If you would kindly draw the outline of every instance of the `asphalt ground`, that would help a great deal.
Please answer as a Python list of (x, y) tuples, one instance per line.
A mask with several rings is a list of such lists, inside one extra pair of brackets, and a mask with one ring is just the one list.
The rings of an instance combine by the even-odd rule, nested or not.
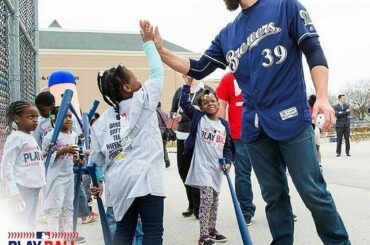
[[(351, 157), (344, 156), (336, 157), (335, 151), (336, 143), (322, 143), (321, 148), (324, 174), (329, 190), (334, 198), (338, 210), (347, 228), (352, 244), (357, 245), (370, 245), (370, 141), (363, 141), (358, 143), (352, 141), (351, 150)], [(186, 245), (197, 244), (199, 233), (199, 223), (194, 216), (185, 218), (180, 214), (187, 208), (185, 191), (177, 171), (176, 154), (174, 148), (170, 148), (171, 167), (165, 170), (165, 180), (167, 196), (165, 200), (164, 235), (164, 245)], [(298, 216), (298, 220), (295, 224), (295, 244), (302, 245), (311, 245), (322, 244), (316, 232), (313, 220), (308, 210), (301, 200), (294, 186), (288, 176), (289, 182), (291, 199), (294, 213)], [(218, 214), (217, 229), (228, 237), (227, 245), (241, 245), (242, 243), (227, 183), (225, 178), (220, 196), (220, 202)], [(256, 177), (252, 173), (252, 181), (254, 196), (254, 202), (257, 207), (256, 213), (249, 231), (255, 245), (266, 245), (271, 243), (271, 237), (264, 211), (265, 204), (261, 196), (259, 187)], [(87, 239), (85, 244), (94, 245), (103, 245), (103, 237), (99, 219), (98, 221), (88, 224), (78, 224), (78, 232)], [(38, 230), (47, 230), (46, 225), (41, 223), (38, 226)], [(230, 173), (232, 179), (234, 179), (233, 168)], [(97, 210), (96, 203), (93, 209)]]

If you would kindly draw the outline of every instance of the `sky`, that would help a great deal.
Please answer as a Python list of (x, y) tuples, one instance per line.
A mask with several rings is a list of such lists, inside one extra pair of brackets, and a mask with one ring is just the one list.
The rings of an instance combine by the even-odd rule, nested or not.
[[(55, 18), (64, 29), (130, 32), (138, 33), (139, 28), (138, 23), (140, 19), (147, 19), (159, 27), (162, 38), (195, 52), (202, 52), (206, 50), (221, 28), (234, 19), (241, 9), (233, 12), (226, 10), (224, 2), (220, 0), (188, 0), (184, 1), (174, 0), (144, 0), (138, 1), (116, 0), (39, 0), (39, 28), (46, 28)], [(359, 80), (370, 79), (370, 33), (368, 27), (370, 23), (370, 0), (299, 0), (307, 9), (320, 36), (320, 40), (329, 64), (330, 71), (329, 84), (329, 90), (333, 93), (342, 93), (346, 87)], [(308, 69), (305, 64), (306, 83), (309, 91), (314, 91)], [(214, 73), (211, 78), (221, 78), (225, 72), (221, 70)]]

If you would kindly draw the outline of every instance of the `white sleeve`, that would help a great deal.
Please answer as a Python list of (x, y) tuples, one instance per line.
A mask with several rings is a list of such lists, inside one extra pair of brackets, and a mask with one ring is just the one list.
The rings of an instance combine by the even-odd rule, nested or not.
[(36, 129), (32, 134), (36, 141), (39, 146), (42, 147), (42, 133), (40, 125), (38, 125)]
[(2, 158), (1, 176), (2, 176), (6, 185), (9, 196), (14, 196), (19, 193), (19, 191), (16, 185), (16, 183), (14, 179), (14, 169), (16, 162), (17, 158), (21, 152), (21, 142), (19, 142), (19, 138), (17, 137), (13, 137), (11, 134), (6, 141), (4, 146), (4, 150)]
[(41, 148), (42, 148), (43, 152), (44, 151), (46, 147), (50, 144), (51, 144), (51, 137), (50, 137), (52, 132), (54, 131), (52, 131), (50, 132), (44, 137)]
[(99, 140), (95, 133), (94, 127), (92, 127), (91, 130), (91, 136), (90, 150), (89, 163), (94, 163), (98, 166), (101, 166), (105, 164), (105, 157), (101, 149), (99, 142)]

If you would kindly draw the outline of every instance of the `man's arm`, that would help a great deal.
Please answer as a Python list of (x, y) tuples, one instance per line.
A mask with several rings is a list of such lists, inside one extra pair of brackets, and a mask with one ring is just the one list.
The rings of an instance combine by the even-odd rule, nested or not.
[(310, 37), (303, 40), (299, 45), (306, 57), (307, 62), (311, 70), (311, 77), (315, 86), (317, 99), (314, 108), (312, 116), (313, 119), (316, 123), (316, 120), (318, 113), (323, 113), (325, 117), (325, 123), (322, 130), (329, 130), (335, 122), (334, 110), (330, 104), (328, 98), (328, 65), (324, 54), (319, 41), (317, 37)]
[(221, 80), (216, 89), (216, 94), (219, 100), (220, 107), (218, 112), (217, 115), (222, 118), (226, 119), (229, 102), (230, 102), (232, 97), (231, 94), (232, 89), (231, 86), (234, 82), (234, 78), (233, 74), (230, 72), (224, 75)]
[(168, 50), (164, 47), (162, 45), (162, 48), (157, 50), (159, 53), (163, 62), (171, 68), (176, 71), (183, 74), (187, 74), (189, 72), (190, 66), (190, 59), (188, 58), (179, 56), (172, 52)]
[(334, 106), (335, 115), (337, 118), (341, 116), (341, 112), (339, 110), (337, 105)]
[(157, 27), (155, 27), (154, 42), (163, 62), (171, 68), (176, 71), (183, 74), (188, 75), (198, 80), (200, 80), (210, 74), (219, 67), (225, 70), (226, 65), (221, 62), (217, 62), (216, 60), (212, 61), (210, 57), (204, 55), (198, 60), (190, 59), (186, 57), (182, 57), (167, 49), (163, 46), (162, 39)]
[(335, 121), (334, 110), (330, 104), (328, 98), (328, 68), (325, 66), (319, 65), (311, 68), (311, 76), (315, 87), (317, 99), (314, 108), (312, 116), (315, 122), (317, 117), (318, 113), (323, 113), (325, 117), (325, 123), (322, 130), (330, 130)]
[(183, 57), (181, 57), (170, 51), (163, 46), (162, 39), (157, 26), (156, 26), (155, 31), (154, 38), (154, 42), (163, 62), (169, 66), (169, 67), (178, 72), (183, 74), (187, 74), (190, 68), (190, 62), (189, 58)]
[(350, 115), (350, 111), (351, 111), (350, 107), (347, 103), (346, 106), (347, 104), (347, 109), (345, 111), (346, 115)]
[(228, 102), (224, 100), (220, 99), (219, 100), (220, 105), (219, 108), (217, 115), (218, 116), (223, 118), (226, 119), (226, 114), (227, 106)]

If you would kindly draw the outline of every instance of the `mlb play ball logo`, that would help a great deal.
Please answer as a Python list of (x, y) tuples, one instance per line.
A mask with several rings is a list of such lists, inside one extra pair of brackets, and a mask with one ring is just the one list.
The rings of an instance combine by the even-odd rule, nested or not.
[(41, 239), (43, 240), (50, 239), (50, 232), (36, 232), (36, 239)]
[(8, 245), (74, 245), (74, 241), (78, 236), (78, 232), (48, 232), (41, 231), (39, 232), (8, 232)]

